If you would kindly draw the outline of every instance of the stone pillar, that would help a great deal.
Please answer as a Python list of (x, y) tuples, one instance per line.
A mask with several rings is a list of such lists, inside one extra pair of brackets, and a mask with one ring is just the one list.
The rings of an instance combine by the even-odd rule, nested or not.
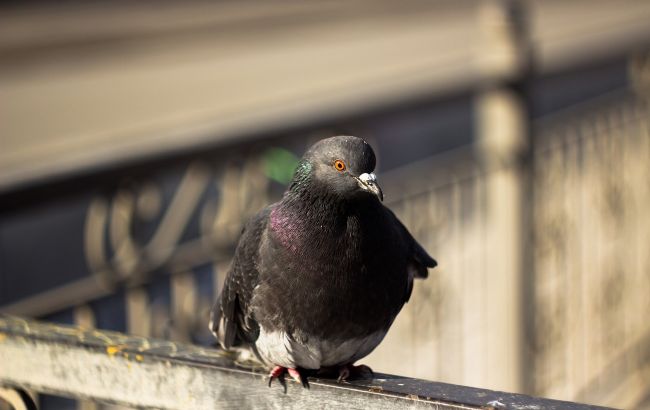
[(486, 210), (487, 230), (485, 263), (488, 274), (486, 293), (492, 301), (487, 308), (487, 370), (491, 388), (522, 392), (529, 390), (526, 373), (533, 371), (525, 359), (525, 343), (526, 321), (531, 321), (525, 296), (532, 281), (532, 274), (528, 260), (529, 244), (528, 212), (530, 195), (529, 170), (530, 164), (529, 157), (530, 143), (529, 120), (524, 90), (529, 71), (530, 50), (523, 7), (525, 3), (516, 1), (491, 1), (483, 4), (479, 16), (482, 29), (480, 61), (485, 80), (484, 85), (476, 97), (476, 112), (479, 155), (483, 162), (486, 178)]

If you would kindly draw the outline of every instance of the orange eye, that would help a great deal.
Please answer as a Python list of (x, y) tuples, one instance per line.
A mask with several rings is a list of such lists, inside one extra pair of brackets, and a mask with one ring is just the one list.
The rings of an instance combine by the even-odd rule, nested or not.
[(345, 170), (346, 168), (344, 161), (340, 160), (335, 160), (334, 164), (334, 168), (339, 171), (341, 172)]

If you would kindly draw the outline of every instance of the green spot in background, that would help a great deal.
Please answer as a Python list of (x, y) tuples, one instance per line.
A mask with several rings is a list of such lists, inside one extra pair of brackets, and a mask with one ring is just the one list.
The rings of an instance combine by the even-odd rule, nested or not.
[(282, 148), (275, 148), (275, 147), (267, 150), (263, 155), (264, 170), (267, 177), (282, 184), (286, 184), (291, 181), (295, 169), (299, 161), (299, 158), (291, 152)]

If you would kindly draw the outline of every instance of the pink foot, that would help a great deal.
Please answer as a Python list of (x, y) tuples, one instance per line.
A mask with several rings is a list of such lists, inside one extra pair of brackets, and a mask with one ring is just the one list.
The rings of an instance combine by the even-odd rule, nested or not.
[(284, 376), (287, 369), (281, 366), (275, 366), (271, 371), (269, 374), (268, 379), (268, 387), (271, 387), (272, 383), (274, 379), (278, 379), (279, 383), (280, 383), (284, 390), (285, 395), (286, 394), (287, 388), (285, 378)]
[(270, 387), (274, 379), (278, 379), (278, 380), (283, 387), (286, 394), (287, 388), (285, 377), (285, 373), (289, 373), (292, 378), (306, 388), (310, 388), (306, 378), (302, 376), (299, 370), (294, 368), (287, 368), (280, 366), (275, 366), (269, 374), (268, 379), (268, 386)]
[(290, 368), (288, 370), (289, 375), (297, 382), (301, 384), (304, 388), (309, 388), (309, 385), (306, 377), (303, 377), (298, 369)]

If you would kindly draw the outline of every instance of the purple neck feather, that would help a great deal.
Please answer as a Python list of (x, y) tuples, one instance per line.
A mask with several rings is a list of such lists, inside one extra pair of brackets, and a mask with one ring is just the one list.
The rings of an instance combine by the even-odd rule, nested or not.
[(299, 222), (299, 217), (288, 208), (282, 208), (278, 206), (271, 211), (270, 218), (271, 229), (275, 233), (275, 237), (279, 240), (283, 247), (292, 251), (295, 252), (298, 250), (299, 237), (303, 225)]

